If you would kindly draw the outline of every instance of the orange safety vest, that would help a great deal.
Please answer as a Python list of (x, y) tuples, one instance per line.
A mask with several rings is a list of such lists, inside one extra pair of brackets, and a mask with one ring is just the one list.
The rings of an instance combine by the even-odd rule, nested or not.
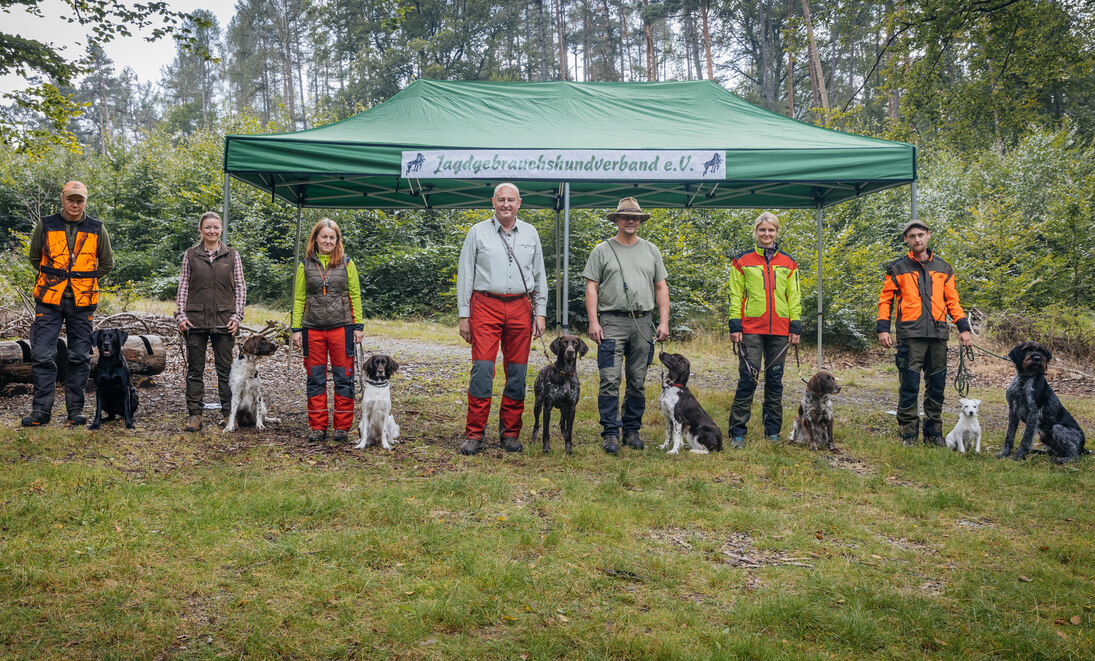
[(69, 251), (64, 219), (59, 215), (52, 215), (42, 219), (45, 236), (37, 281), (33, 292), (36, 300), (46, 305), (59, 305), (66, 289), (71, 286), (76, 307), (89, 307), (97, 305), (100, 296), (97, 277), (99, 236), (102, 228), (102, 222), (86, 215), (78, 225), (73, 250)]

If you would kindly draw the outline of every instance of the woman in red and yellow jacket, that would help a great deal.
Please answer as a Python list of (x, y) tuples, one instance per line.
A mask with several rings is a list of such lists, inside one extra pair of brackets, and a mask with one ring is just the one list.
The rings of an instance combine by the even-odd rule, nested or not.
[(798, 345), (801, 332), (801, 295), (796, 261), (787, 254), (779, 250), (777, 242), (779, 226), (779, 219), (771, 212), (763, 212), (754, 222), (754, 231), (757, 247), (741, 254), (733, 262), (730, 278), (730, 309), (729, 326), (731, 341), (739, 345), (739, 379), (729, 423), (730, 448), (742, 448), (763, 358), (765, 382), (762, 416), (766, 439), (778, 442), (782, 423), (782, 382), (784, 358), (789, 344)]

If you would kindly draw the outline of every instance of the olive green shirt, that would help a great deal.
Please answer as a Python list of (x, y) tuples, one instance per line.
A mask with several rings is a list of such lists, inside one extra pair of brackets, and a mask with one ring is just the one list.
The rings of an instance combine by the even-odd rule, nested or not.
[[(598, 283), (598, 312), (613, 311), (626, 311), (649, 312), (656, 307), (654, 284), (666, 280), (667, 274), (660, 250), (650, 242), (640, 238), (631, 246), (624, 246), (611, 237), (595, 246), (584, 267), (583, 277)], [(626, 294), (623, 285), (624, 281), (628, 285)], [(621, 279), (621, 265), (624, 271)]]

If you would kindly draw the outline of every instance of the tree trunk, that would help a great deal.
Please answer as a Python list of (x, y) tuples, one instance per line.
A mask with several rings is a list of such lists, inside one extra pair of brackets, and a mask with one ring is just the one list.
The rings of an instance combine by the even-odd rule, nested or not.
[[(160, 337), (152, 335), (140, 336), (134, 335), (129, 337), (121, 350), (132, 374), (150, 376), (162, 373), (166, 367), (166, 351)], [(30, 351), (29, 342), (22, 340), (0, 342), (0, 381), (27, 383), (32, 382)], [(67, 352), (64, 341), (58, 340), (58, 382), (63, 382), (65, 378), (60, 365), (67, 365)], [(98, 352), (93, 350), (90, 367), (94, 370), (98, 361)], [(148, 340), (151, 352), (146, 349), (142, 337)]]
[(788, 105), (789, 117), (794, 118), (794, 59), (793, 36), (790, 32), (793, 19), (793, 0), (788, 0), (788, 24), (787, 65), (788, 101)]
[(570, 80), (568, 62), (569, 56), (565, 38), (565, 0), (556, 0), (556, 22), (558, 46), (560, 61), (560, 75), (562, 80)]
[(711, 45), (708, 16), (709, 8), (709, 0), (703, 0), (701, 4), (702, 17), (703, 37), (707, 68), (707, 78), (714, 81), (713, 72), (713, 62), (711, 50)]
[(544, 0), (536, 0), (537, 4), (538, 28), (538, 32), (540, 51), (540, 80), (544, 81), (548, 80), (548, 52), (546, 29), (544, 10)]
[[(894, 34), (893, 20), (894, 21), (892, 0), (886, 0), (885, 6), (886, 40), (884, 45), (888, 50), (887, 57), (891, 74), (895, 71), (895, 59), (896, 57), (892, 42)], [(888, 116), (890, 120), (896, 120), (898, 117), (898, 98), (896, 86), (892, 86), (888, 95)]]
[(804, 20), (807, 31), (808, 39), (808, 48), (810, 60), (813, 68), (813, 72), (816, 85), (815, 91), (820, 95), (821, 106), (826, 111), (830, 110), (828, 94), (825, 85), (825, 80), (813, 32), (808, 0), (801, 0), (804, 14)]
[[(654, 52), (655, 48), (652, 27), (650, 24), (644, 22), (644, 34), (646, 42), (646, 67), (647, 81), (652, 81), (657, 80), (655, 60)], [(648, 0), (643, 0), (643, 5), (645, 8), (649, 4)]]

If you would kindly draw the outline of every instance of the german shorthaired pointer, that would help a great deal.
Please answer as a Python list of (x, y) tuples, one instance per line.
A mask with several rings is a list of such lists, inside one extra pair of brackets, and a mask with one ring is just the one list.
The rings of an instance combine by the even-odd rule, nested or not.
[[(1081, 454), (1087, 454), (1084, 432), (1064, 407), (1046, 380), (1045, 374), (1051, 354), (1047, 348), (1036, 342), (1027, 341), (1015, 346), (1007, 356), (1015, 365), (1017, 373), (1005, 393), (1009, 411), (1009, 423), (1002, 451), (995, 456), (999, 458), (1011, 456), (1016, 460), (1023, 460), (1030, 451), (1035, 432), (1038, 432), (1041, 442), (1046, 445), (1054, 461), (1058, 463), (1076, 461)], [(1012, 454), (1015, 435), (1020, 422), (1025, 423), (1025, 431), (1018, 449)]]
[(589, 347), (578, 337), (569, 334), (558, 337), (551, 342), (550, 349), (557, 357), (554, 363), (541, 368), (534, 385), (535, 404), (534, 409), (534, 426), (531, 438), (534, 442), (541, 425), (541, 412), (543, 416), (543, 453), (550, 452), (549, 436), (550, 414), (552, 408), (560, 408), (560, 418), (559, 427), (565, 442), (565, 451), (568, 455), (572, 453), (572, 434), (575, 409), (580, 397), (580, 382), (576, 372), (577, 359), (586, 355)]

